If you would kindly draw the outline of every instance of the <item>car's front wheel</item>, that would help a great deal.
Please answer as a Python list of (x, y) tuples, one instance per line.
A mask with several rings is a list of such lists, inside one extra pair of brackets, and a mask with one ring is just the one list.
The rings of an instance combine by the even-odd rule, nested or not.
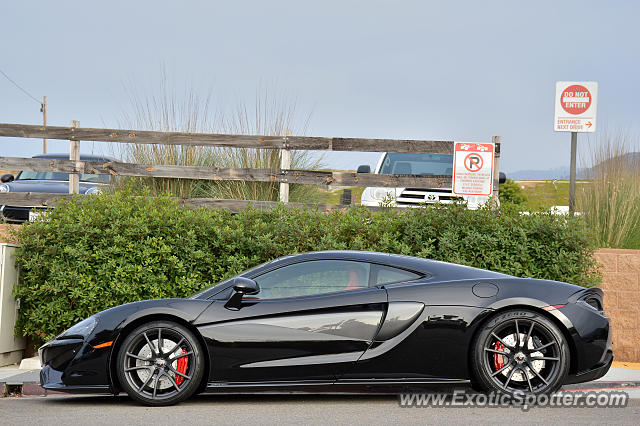
[(561, 386), (568, 372), (570, 357), (568, 345), (562, 333), (554, 323), (540, 313), (527, 310), (511, 310), (499, 314), (489, 320), (475, 338), (473, 345), (472, 364), (477, 384), (486, 391), (496, 391), (513, 395), (517, 393), (530, 394), (539, 394), (555, 392)]
[(120, 347), (117, 358), (117, 373), (121, 386), (130, 397), (147, 405), (159, 406), (176, 404), (191, 396), (198, 388), (204, 372), (204, 355), (200, 344), (191, 331), (178, 323), (167, 321), (153, 321), (136, 328), (127, 336)]

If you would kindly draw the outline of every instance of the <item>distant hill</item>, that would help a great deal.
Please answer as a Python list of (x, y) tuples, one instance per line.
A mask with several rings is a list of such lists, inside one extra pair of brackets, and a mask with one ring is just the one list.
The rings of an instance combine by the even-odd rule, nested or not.
[[(561, 167), (559, 168), (543, 170), (523, 170), (512, 172), (506, 172), (508, 178), (514, 180), (547, 180), (560, 179), (558, 180), (568, 179), (570, 171), (568, 167)], [(578, 170), (578, 179), (582, 173), (582, 170)]]
[[(522, 170), (511, 172), (505, 172), (508, 178), (514, 180), (551, 180), (555, 179), (562, 180), (568, 180), (570, 173), (569, 167), (560, 167), (558, 168), (543, 170)], [(592, 173), (592, 170), (602, 166), (600, 164), (592, 168), (577, 168), (577, 179), (588, 179)], [(630, 165), (637, 164), (640, 162), (640, 152), (634, 152), (623, 155), (625, 156)]]

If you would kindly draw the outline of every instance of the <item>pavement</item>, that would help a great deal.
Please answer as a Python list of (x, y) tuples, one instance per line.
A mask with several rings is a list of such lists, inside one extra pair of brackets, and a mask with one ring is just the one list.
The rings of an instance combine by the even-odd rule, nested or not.
[(400, 407), (396, 395), (306, 395), (296, 394), (274, 395), (208, 395), (196, 396), (178, 405), (167, 407), (150, 407), (142, 406), (123, 396), (97, 396), (0, 398), (0, 417), (12, 425), (125, 425), (209, 425), (213, 424), (232, 425), (303, 425), (316, 424), (343, 425), (399, 424), (494, 425), (498, 424), (537, 425), (569, 424), (582, 425), (607, 425), (614, 424), (637, 425), (640, 417), (640, 400), (634, 399), (629, 401), (626, 407), (610, 408), (562, 407), (534, 407), (524, 410), (519, 407)]
[(264, 425), (313, 424), (350, 425), (380, 423), (407, 424), (444, 423), (449, 424), (500, 424), (512, 419), (521, 424), (623, 424), (636, 425), (640, 416), (640, 364), (616, 363), (604, 377), (596, 381), (564, 387), (562, 392), (582, 392), (593, 389), (599, 394), (623, 389), (629, 396), (628, 403), (622, 407), (598, 407), (566, 406), (559, 410), (552, 406), (532, 406), (525, 410), (520, 407), (493, 406), (401, 407), (397, 396), (376, 394), (358, 395), (343, 394), (323, 395), (298, 393), (270, 394), (207, 394), (197, 395), (176, 406), (155, 408), (142, 406), (122, 394), (118, 396), (92, 395), (69, 395), (45, 391), (38, 385), (39, 369), (19, 369), (19, 365), (0, 367), (0, 389), (5, 397), (0, 399), (0, 419), (11, 419), (11, 425), (32, 424), (90, 424), (175, 425), (187, 422), (191, 425), (218, 423), (223, 424)]

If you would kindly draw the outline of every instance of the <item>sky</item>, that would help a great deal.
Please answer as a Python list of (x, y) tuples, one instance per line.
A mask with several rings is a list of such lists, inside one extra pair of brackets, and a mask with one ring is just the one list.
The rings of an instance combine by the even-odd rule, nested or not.
[[(36, 99), (47, 96), (49, 125), (66, 126), (75, 119), (84, 127), (118, 127), (130, 107), (132, 91), (148, 97), (158, 93), (163, 81), (180, 96), (190, 90), (211, 101), (217, 111), (232, 111), (239, 105), (250, 105), (267, 91), (296, 106), (295, 128), (302, 128), (306, 117), (310, 119), (306, 134), (318, 136), (449, 140), (487, 142), (494, 134), (502, 137), (501, 170), (550, 169), (569, 165), (570, 135), (553, 131), (555, 81), (598, 81), (598, 133), (579, 135), (579, 153), (588, 141), (619, 130), (636, 138), (640, 131), (640, 1), (378, 1), (186, 1), (3, 1), (0, 7), (0, 69)], [(0, 123), (41, 124), (39, 104), (0, 75)], [(329, 153), (324, 160), (326, 167), (353, 170), (360, 164), (375, 164), (379, 153)], [(29, 157), (42, 151), (40, 140), (0, 138), (0, 156)], [(81, 152), (112, 153), (113, 149), (100, 142), (81, 144)], [(68, 142), (49, 142), (49, 152), (68, 152)]]

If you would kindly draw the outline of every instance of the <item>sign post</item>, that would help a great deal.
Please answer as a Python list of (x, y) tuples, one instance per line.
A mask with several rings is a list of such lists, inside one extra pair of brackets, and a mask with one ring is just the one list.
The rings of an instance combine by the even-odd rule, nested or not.
[(597, 100), (598, 82), (556, 82), (554, 125), (554, 131), (563, 132), (571, 132), (570, 188), (569, 191), (569, 214), (573, 216), (575, 209), (576, 156), (577, 154), (577, 133), (595, 132), (596, 128)]

